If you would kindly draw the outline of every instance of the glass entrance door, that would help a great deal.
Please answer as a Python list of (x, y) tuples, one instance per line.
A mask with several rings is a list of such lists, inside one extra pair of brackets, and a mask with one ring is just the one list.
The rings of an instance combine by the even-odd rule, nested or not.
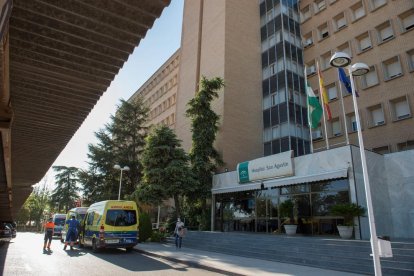
[(269, 190), (257, 191), (256, 196), (256, 232), (260, 232), (271, 233), (277, 230), (278, 226), (278, 203), (277, 190)]

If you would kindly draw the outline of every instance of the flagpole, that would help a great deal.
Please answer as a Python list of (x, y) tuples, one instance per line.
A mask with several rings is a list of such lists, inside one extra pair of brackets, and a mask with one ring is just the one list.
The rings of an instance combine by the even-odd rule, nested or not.
[(343, 95), (342, 84), (340, 80), (339, 71), (339, 67), (338, 70), (338, 76), (340, 91), (341, 103), (343, 114), (344, 123), (345, 133), (346, 141), (346, 145), (349, 145), (349, 138), (348, 134), (347, 123), (345, 111), (343, 99)]
[(318, 60), (316, 64), (317, 66), (318, 77), (319, 87), (319, 100), (321, 101), (323, 118), (324, 122), (324, 129), (325, 135), (326, 145), (327, 151), (329, 148), (329, 143), (328, 139), (326, 123), (325, 110), (325, 106), (323, 100), (323, 87), (321, 86), (319, 66)]
[[(308, 123), (310, 134), (310, 152), (313, 153), (313, 145), (312, 130), (310, 114), (309, 110), (308, 111), (307, 110)], [(304, 74), (305, 84), (305, 92), (307, 88), (307, 75), (306, 70), (307, 68), (305, 64)], [(307, 108), (309, 109), (309, 100), (309, 96), (307, 92), (306, 91), (307, 99)]]

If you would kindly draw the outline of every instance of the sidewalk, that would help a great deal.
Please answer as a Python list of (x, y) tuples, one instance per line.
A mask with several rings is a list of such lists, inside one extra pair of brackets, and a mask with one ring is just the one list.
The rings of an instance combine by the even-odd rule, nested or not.
[(213, 252), (203, 251), (187, 248), (176, 249), (173, 244), (155, 243), (148, 242), (146, 243), (140, 243), (133, 249), (144, 254), (162, 258), (200, 268), (228, 275), (295, 275), (318, 276), (326, 276), (330, 275), (341, 276), (355, 276), (361, 274), (356, 274), (337, 271), (297, 265), (262, 260), (222, 254)]

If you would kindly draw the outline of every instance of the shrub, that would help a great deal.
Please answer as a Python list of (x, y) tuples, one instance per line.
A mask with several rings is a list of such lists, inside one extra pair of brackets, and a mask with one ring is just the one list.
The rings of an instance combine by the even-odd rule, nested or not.
[(150, 218), (149, 214), (142, 212), (139, 217), (139, 242), (144, 242), (151, 237), (152, 233), (152, 227)]
[(365, 209), (362, 207), (354, 203), (352, 203), (347, 204), (338, 204), (331, 207), (331, 214), (341, 216), (345, 217), (344, 218), (344, 225), (349, 226), (354, 226), (354, 222), (353, 219), (354, 217), (363, 216), (365, 215)]
[(157, 231), (153, 231), (151, 237), (151, 241), (154, 242), (161, 242), (165, 241), (166, 237), (166, 233), (165, 232)]

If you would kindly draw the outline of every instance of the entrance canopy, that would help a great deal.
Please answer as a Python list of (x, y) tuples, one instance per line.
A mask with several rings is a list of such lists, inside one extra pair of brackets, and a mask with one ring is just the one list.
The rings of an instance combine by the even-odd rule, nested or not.
[(109, 0), (91, 1), (13, 0), (0, 0), (0, 38), (1, 42), (0, 53), (0, 187), (0, 220), (12, 220), (32, 190), (31, 186), (39, 182), (78, 129), (140, 41), (171, 0)]
[(229, 193), (233, 192), (253, 190), (260, 190), (263, 183), (264, 188), (271, 188), (290, 185), (320, 181), (341, 178), (346, 178), (348, 175), (348, 168), (343, 168), (336, 170), (316, 173), (318, 174), (313, 174), (301, 176), (297, 176), (282, 178), (268, 180), (264, 180), (260, 182), (241, 184), (235, 182), (233, 186), (229, 187), (212, 189), (212, 193), (215, 194)]

